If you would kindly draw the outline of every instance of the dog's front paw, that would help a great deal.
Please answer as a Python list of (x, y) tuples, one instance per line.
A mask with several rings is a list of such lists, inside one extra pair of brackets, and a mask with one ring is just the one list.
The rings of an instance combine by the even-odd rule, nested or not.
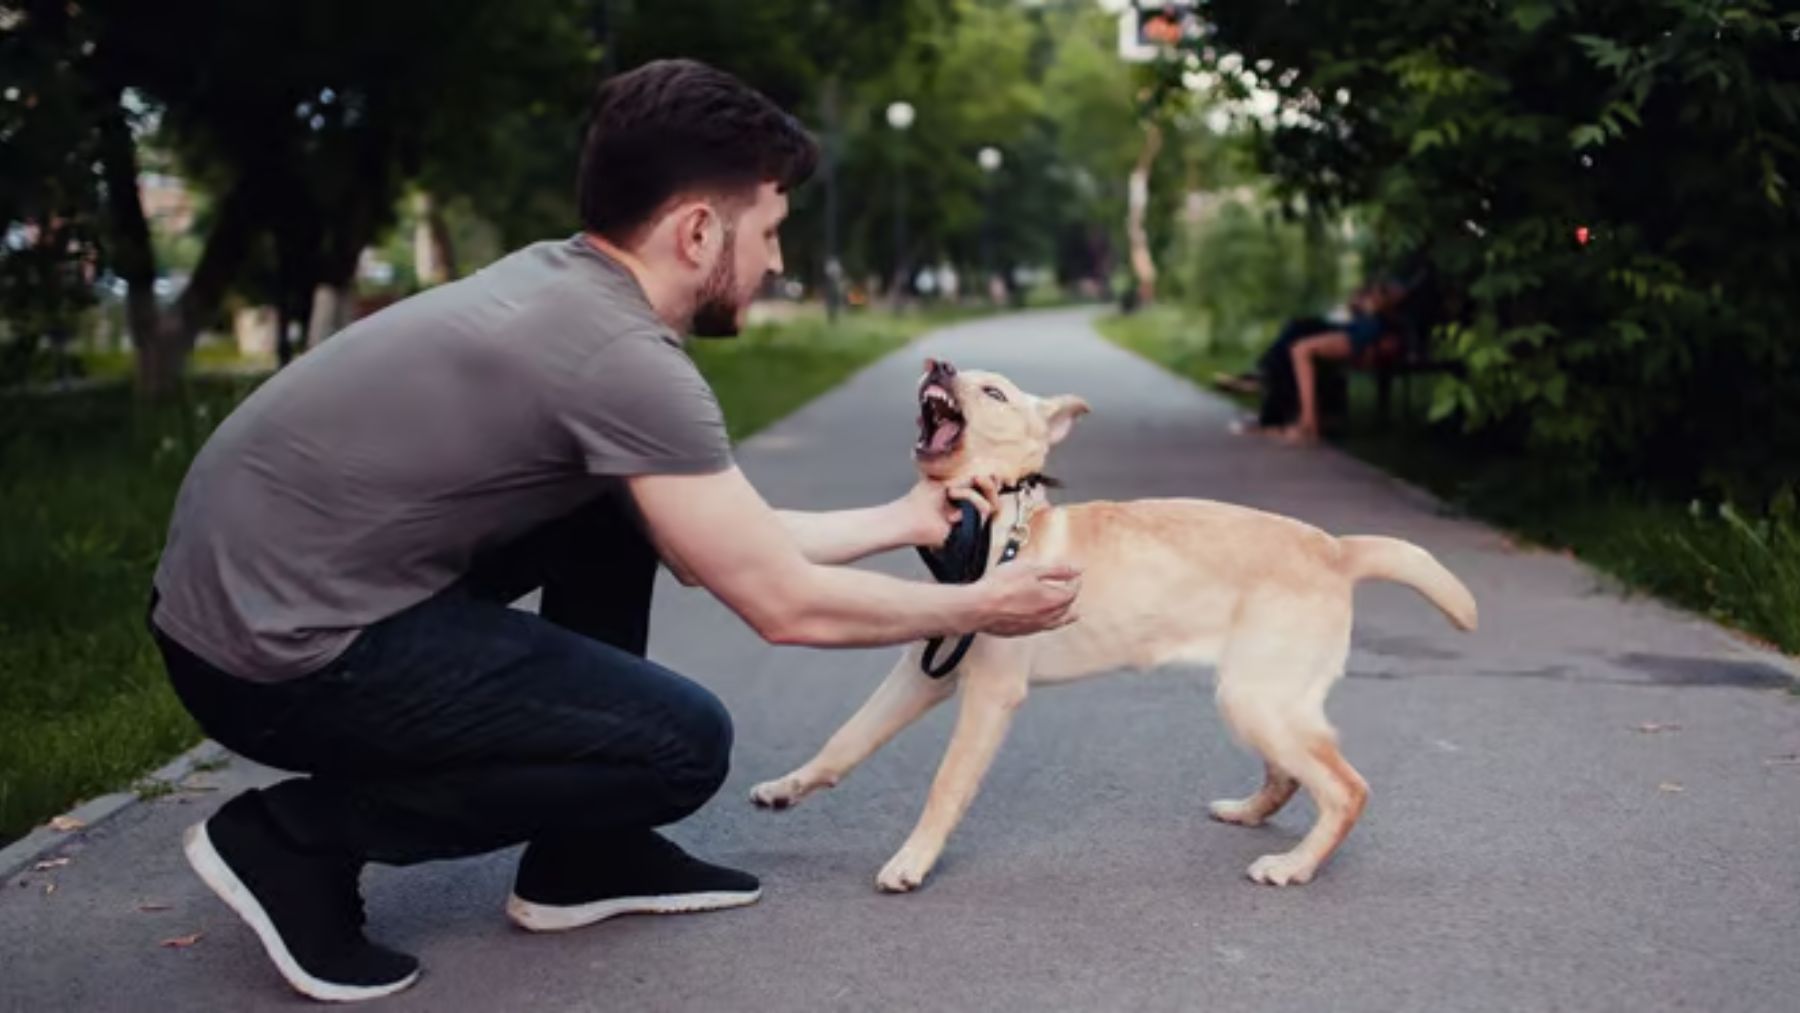
[(885, 893), (904, 893), (913, 891), (921, 885), (929, 872), (932, 862), (921, 850), (910, 845), (905, 847), (890, 860), (877, 877), (878, 888)]
[(776, 810), (785, 810), (798, 804), (809, 792), (800, 778), (794, 774), (764, 782), (755, 786), (751, 792), (751, 801), (760, 808)]
[(1240, 800), (1219, 800), (1210, 804), (1209, 811), (1212, 818), (1219, 821), (1247, 827), (1257, 827), (1264, 824), (1266, 816), (1254, 802), (1253, 798)]
[(1247, 872), (1250, 879), (1261, 884), (1276, 886), (1301, 885), (1310, 882), (1317, 869), (1317, 863), (1291, 853), (1263, 856), (1252, 863)]

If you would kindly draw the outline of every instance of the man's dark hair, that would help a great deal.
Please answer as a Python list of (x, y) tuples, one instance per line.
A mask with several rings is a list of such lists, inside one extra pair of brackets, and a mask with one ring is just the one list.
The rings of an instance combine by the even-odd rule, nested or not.
[(584, 228), (615, 242), (628, 242), (675, 196), (701, 190), (731, 195), (772, 181), (785, 193), (811, 176), (818, 159), (818, 145), (797, 121), (762, 94), (728, 73), (689, 59), (654, 61), (609, 79), (598, 89), (585, 135), (578, 182), (579, 212)]

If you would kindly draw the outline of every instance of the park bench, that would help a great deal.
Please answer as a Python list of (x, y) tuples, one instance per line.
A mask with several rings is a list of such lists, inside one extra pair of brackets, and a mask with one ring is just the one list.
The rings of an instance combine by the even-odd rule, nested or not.
[(1376, 393), (1376, 428), (1385, 429), (1391, 424), (1394, 389), (1399, 386), (1402, 403), (1409, 408), (1412, 404), (1412, 377), (1458, 371), (1461, 363), (1436, 355), (1432, 331), (1444, 319), (1442, 299), (1433, 279), (1425, 273), (1408, 285), (1408, 294), (1389, 315), (1391, 326), (1375, 346), (1346, 364), (1344, 368), (1322, 370), (1318, 378), (1321, 416), (1336, 416), (1340, 425), (1348, 426), (1348, 373), (1359, 372), (1373, 376)]

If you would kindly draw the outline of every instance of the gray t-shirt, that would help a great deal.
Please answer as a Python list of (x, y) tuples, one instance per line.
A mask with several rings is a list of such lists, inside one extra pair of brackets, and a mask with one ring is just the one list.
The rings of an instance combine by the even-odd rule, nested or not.
[(160, 600), (152, 619), (166, 634), (217, 668), (254, 681), (280, 681), (318, 670), (347, 648), (361, 629), (423, 600), (460, 579), (474, 556), (609, 492), (622, 475), (713, 473), (731, 466), (731, 450), (718, 402), (677, 338), (658, 318), (630, 272), (580, 237), (526, 247), (468, 278), (417, 295), (352, 325), (265, 382), (224, 421), (197, 455), (178, 495), (155, 582)]

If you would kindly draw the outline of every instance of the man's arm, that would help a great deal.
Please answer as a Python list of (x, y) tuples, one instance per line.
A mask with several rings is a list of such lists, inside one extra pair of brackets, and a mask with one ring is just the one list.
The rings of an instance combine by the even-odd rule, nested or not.
[(777, 510), (776, 514), (785, 530), (805, 559), (816, 564), (833, 565), (847, 563), (882, 552), (915, 544), (914, 531), (891, 502), (880, 506), (856, 509), (817, 512), (813, 511)]
[(957, 514), (956, 499), (974, 502), (984, 519), (997, 508), (998, 489), (992, 479), (982, 479), (950, 489), (939, 483), (921, 480), (904, 496), (876, 507), (834, 511), (775, 511), (804, 558), (814, 563), (832, 565), (847, 563), (893, 549), (917, 546), (940, 546), (948, 537)]
[(821, 646), (870, 646), (906, 643), (934, 636), (978, 632), (1017, 635), (1060, 626), (1074, 619), (1071, 609), (1080, 582), (1074, 568), (1020, 562), (1000, 569), (973, 585), (945, 585), (901, 580), (880, 574), (816, 564), (805, 557), (777, 515), (735, 467), (712, 475), (636, 476), (626, 481), (661, 553), (672, 569), (705, 586), (769, 642)]

